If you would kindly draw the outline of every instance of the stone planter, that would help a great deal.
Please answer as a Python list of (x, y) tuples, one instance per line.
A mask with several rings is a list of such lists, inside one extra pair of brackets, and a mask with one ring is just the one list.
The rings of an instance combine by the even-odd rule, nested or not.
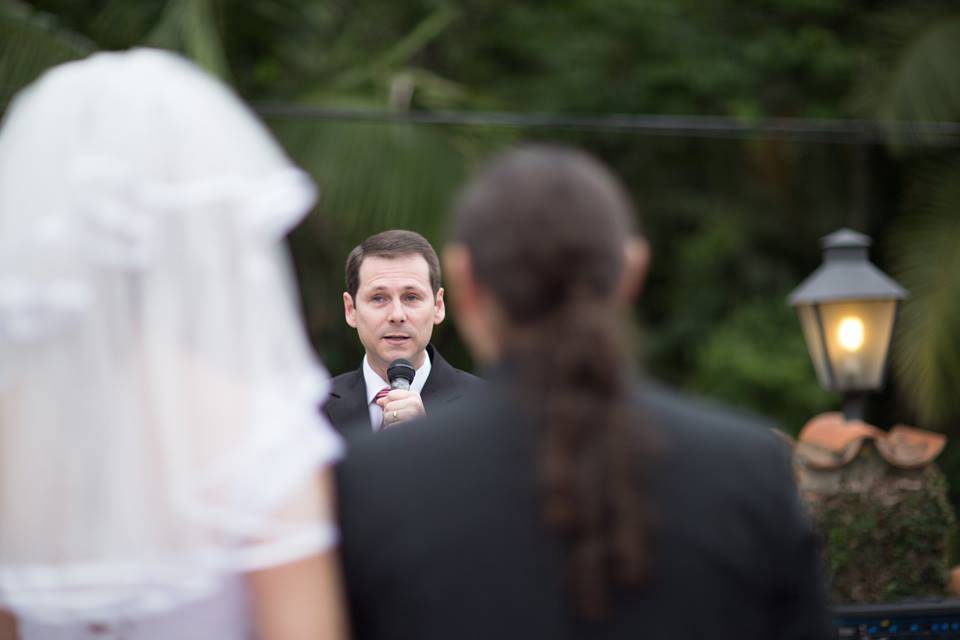
[(948, 545), (956, 520), (947, 498), (945, 478), (932, 461), (943, 450), (945, 436), (898, 425), (888, 433), (861, 422), (844, 422), (840, 414), (825, 414), (810, 421), (801, 433), (794, 451), (800, 489), (824, 540), (833, 602), (868, 603), (945, 595), (949, 576)]

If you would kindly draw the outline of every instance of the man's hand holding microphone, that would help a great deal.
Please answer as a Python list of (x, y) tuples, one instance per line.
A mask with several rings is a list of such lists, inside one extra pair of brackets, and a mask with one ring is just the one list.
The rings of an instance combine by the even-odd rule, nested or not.
[(400, 358), (391, 362), (387, 371), (391, 392), (376, 401), (383, 411), (383, 429), (388, 429), (401, 422), (407, 421), (425, 414), (425, 410), (420, 394), (410, 389), (416, 372), (411, 362), (406, 359)]

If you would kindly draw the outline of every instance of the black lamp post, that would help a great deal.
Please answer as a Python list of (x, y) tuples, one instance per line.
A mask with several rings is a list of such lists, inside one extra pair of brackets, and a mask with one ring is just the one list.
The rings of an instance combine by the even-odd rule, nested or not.
[(789, 301), (797, 310), (808, 349), (820, 384), (827, 389), (844, 394), (843, 412), (847, 420), (862, 419), (867, 392), (882, 388), (886, 366), (899, 301), (907, 296), (907, 291), (874, 266), (868, 259), (869, 236), (846, 229), (842, 229), (822, 238), (823, 264), (790, 294)]

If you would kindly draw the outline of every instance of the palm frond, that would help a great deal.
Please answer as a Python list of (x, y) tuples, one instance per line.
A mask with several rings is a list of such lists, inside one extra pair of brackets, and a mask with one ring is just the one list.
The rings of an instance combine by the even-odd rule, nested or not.
[(153, 29), (163, 14), (165, 7), (155, 2), (131, 2), (127, 0), (107, 0), (89, 23), (88, 33), (105, 49), (125, 49), (140, 44)]
[(910, 298), (903, 304), (892, 356), (901, 390), (906, 400), (921, 420), (933, 426), (944, 426), (948, 420), (960, 417), (960, 215), (960, 163), (934, 172), (918, 190), (924, 195), (916, 204), (915, 213), (901, 223), (894, 235), (892, 246), (897, 248), (894, 258), (896, 278), (910, 291)]
[(890, 129), (894, 143), (901, 142), (896, 127), (897, 121), (918, 121), (945, 122), (960, 119), (960, 76), (957, 72), (957, 64), (960, 59), (960, 14), (950, 19), (936, 21), (909, 42), (901, 53), (894, 66), (879, 100), (876, 111), (878, 116)]
[(0, 111), (4, 110), (14, 94), (31, 82), (46, 69), (66, 61), (81, 58), (96, 50), (96, 46), (93, 42), (78, 34), (59, 27), (51, 16), (29, 10), (22, 6), (12, 3), (0, 5)]
[(376, 230), (392, 226), (415, 228), (428, 237), (438, 238), (440, 230), (437, 218), (442, 215), (452, 191), (464, 178), (465, 160), (441, 132), (407, 125), (359, 124), (332, 123), (328, 124), (299, 124), (298, 128), (311, 127), (311, 133), (300, 132), (298, 141), (290, 141), (298, 158), (316, 175), (323, 191), (323, 211), (337, 221), (347, 243), (354, 243)]
[(150, 45), (182, 52), (208, 71), (222, 79), (229, 80), (230, 71), (216, 19), (215, 0), (170, 0), (158, 22), (146, 39), (146, 43)]
[(385, 86), (387, 80), (401, 68), (409, 64), (410, 59), (421, 51), (448, 28), (460, 15), (459, 11), (450, 7), (442, 7), (425, 18), (400, 40), (374, 57), (369, 64), (352, 67), (330, 80), (324, 91), (348, 92), (370, 83), (376, 85)]
[(382, 53), (372, 64), (373, 68), (389, 69), (409, 63), (410, 59), (421, 51), (436, 38), (442, 34), (460, 15), (460, 11), (452, 6), (443, 6), (429, 15), (423, 20), (398, 42)]

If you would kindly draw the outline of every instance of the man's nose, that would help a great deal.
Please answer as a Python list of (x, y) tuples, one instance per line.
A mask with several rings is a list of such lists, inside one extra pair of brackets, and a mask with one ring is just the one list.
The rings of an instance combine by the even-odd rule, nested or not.
[(403, 306), (399, 299), (393, 301), (390, 309), (389, 322), (403, 322), (405, 319), (405, 314)]

